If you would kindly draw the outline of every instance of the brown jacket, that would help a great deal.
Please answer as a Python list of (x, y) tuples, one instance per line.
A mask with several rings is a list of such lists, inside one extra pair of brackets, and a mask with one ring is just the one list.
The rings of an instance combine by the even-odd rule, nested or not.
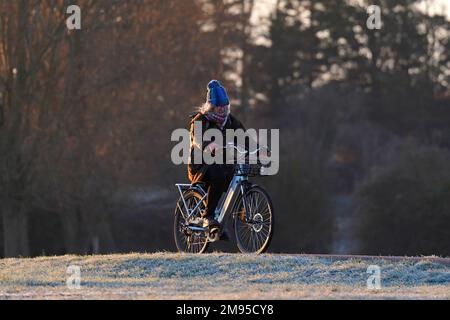
[[(194, 125), (195, 121), (202, 121), (202, 134), (208, 129), (216, 128), (220, 130), (219, 126), (214, 122), (209, 121), (203, 114), (197, 113), (192, 119), (190, 125), (191, 146), (190, 153), (190, 160), (194, 160), (194, 148), (196, 148), (193, 142), (194, 132)], [(188, 167), (188, 176), (191, 183), (196, 183), (202, 180), (209, 166), (206, 164), (194, 164), (189, 162)], [(230, 114), (226, 123), (222, 130), (223, 137), (223, 141), (225, 141), (225, 133), (227, 129), (234, 129), (232, 130), (243, 129), (245, 132), (245, 129), (241, 122), (232, 115)], [(205, 149), (211, 141), (202, 141), (202, 151), (206, 150)]]

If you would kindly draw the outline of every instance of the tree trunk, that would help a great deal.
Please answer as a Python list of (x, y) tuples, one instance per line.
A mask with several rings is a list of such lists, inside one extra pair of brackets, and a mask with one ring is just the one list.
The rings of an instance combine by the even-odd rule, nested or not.
[[(249, 99), (248, 69), (249, 62), (249, 45), (248, 40), (250, 36), (250, 21), (251, 15), (253, 11), (254, 1), (242, 0), (241, 5), (241, 29), (242, 42), (241, 46), (242, 52), (242, 68), (241, 79), (242, 83), (241, 90), (241, 103), (242, 117), (245, 122), (248, 109), (249, 107), (248, 103)], [(247, 9), (247, 2), (249, 5)]]
[(3, 220), (4, 254), (5, 257), (28, 257), (30, 254), (28, 236), (28, 219), (27, 214), (20, 209), (20, 205), (15, 206), (11, 204), (7, 205), (3, 207)]
[(81, 243), (79, 240), (79, 222), (77, 210), (75, 208), (71, 208), (67, 210), (61, 210), (61, 220), (63, 228), (64, 237), (65, 253), (68, 254), (79, 254), (83, 253)]

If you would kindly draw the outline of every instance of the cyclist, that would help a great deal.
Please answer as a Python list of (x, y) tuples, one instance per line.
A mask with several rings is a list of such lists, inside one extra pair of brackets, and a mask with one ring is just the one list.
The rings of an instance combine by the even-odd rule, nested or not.
[(217, 149), (221, 147), (213, 141), (200, 141), (194, 134), (194, 123), (197, 121), (201, 122), (202, 130), (203, 134), (207, 129), (214, 128), (219, 129), (223, 135), (223, 141), (225, 141), (225, 131), (228, 129), (245, 129), (241, 122), (231, 114), (229, 98), (225, 89), (218, 80), (211, 80), (207, 87), (207, 96), (206, 101), (193, 116), (190, 127), (191, 140), (190, 159), (188, 166), (188, 177), (192, 184), (203, 182), (207, 187), (208, 196), (206, 209), (202, 218), (203, 227), (210, 227), (219, 225), (214, 216), (215, 209), (221, 197), (222, 193), (226, 191), (233, 176), (234, 165), (220, 164), (214, 164), (208, 165), (204, 163), (191, 163), (194, 158), (194, 148), (199, 148), (203, 152), (206, 150), (214, 154)]

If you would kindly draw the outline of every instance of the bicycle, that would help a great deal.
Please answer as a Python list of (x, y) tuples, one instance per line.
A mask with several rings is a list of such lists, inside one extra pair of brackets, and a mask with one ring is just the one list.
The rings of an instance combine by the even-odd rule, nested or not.
[[(242, 163), (235, 165), (233, 177), (225, 194), (219, 203), (215, 211), (215, 218), (219, 223), (219, 227), (210, 229), (197, 224), (206, 208), (207, 194), (204, 183), (190, 184), (176, 183), (180, 196), (175, 209), (174, 224), (174, 233), (175, 243), (179, 252), (201, 254), (206, 252), (210, 243), (219, 241), (229, 216), (233, 219), (234, 233), (237, 246), (241, 253), (249, 253), (260, 254), (267, 251), (274, 233), (274, 212), (272, 202), (267, 192), (261, 187), (249, 182), (249, 177), (263, 176), (265, 167), (260, 164), (250, 164)], [(260, 148), (252, 152), (242, 151), (239, 147), (227, 145), (223, 149), (233, 147), (242, 156), (253, 155), (262, 150)]]

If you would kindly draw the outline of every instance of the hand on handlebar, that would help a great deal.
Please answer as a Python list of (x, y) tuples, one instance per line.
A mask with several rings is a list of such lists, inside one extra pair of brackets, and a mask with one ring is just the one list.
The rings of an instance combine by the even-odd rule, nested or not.
[(213, 142), (211, 142), (207, 147), (209, 151), (211, 154), (215, 154), (217, 152), (215, 151), (222, 148), (217, 144), (218, 143)]

